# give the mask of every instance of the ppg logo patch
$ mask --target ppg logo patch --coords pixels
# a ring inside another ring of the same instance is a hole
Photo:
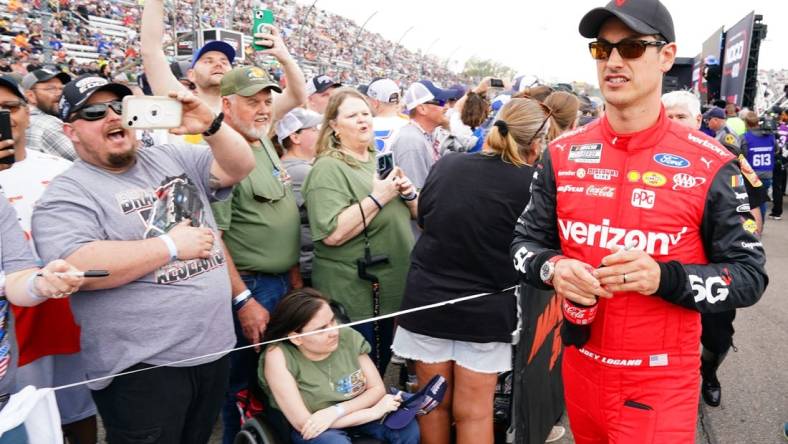
[[[601,143],[592,144],[571,145],[568,160],[580,163],[600,163],[601,159],[602,147]]]

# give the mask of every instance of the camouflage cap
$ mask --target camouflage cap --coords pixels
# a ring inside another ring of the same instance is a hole
[[[235,94],[246,97],[256,94],[260,91],[269,88],[281,94],[282,90],[276,81],[275,82],[266,71],[259,67],[243,67],[235,68],[225,74],[221,81],[220,92],[222,96],[227,96]]]

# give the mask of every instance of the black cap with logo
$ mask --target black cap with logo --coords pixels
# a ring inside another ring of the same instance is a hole
[[[102,91],[109,91],[117,94],[119,99],[128,95],[132,95],[132,91],[127,86],[117,83],[111,83],[104,78],[89,74],[75,79],[64,86],[63,93],[60,100],[59,107],[61,120],[66,121],[68,120],[69,115],[83,108],[91,96],[97,92]]]
[[[588,12],[582,19],[579,26],[580,35],[587,38],[595,38],[604,22],[611,17],[616,17],[633,30],[644,35],[660,34],[669,42],[675,42],[675,34],[672,17],[666,7],[658,0],[611,0],[605,7],[595,8]]]

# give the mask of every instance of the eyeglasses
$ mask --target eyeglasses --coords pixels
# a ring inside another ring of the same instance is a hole
[[[37,91],[43,91],[49,93],[59,93],[63,91],[63,86],[49,86],[45,87],[37,87],[31,88]]]
[[[434,99],[423,103],[426,105],[433,105],[442,107],[446,105],[446,101],[442,100]]]
[[[635,59],[641,57],[649,46],[654,46],[660,48],[668,43],[664,41],[652,41],[632,39],[626,39],[614,44],[604,40],[591,41],[588,45],[591,56],[596,60],[607,60],[610,56],[614,48],[617,49],[620,56],[625,59]]]
[[[15,101],[5,102],[0,103],[0,109],[4,109],[10,111],[11,113],[15,113],[22,108],[26,106],[26,102],[19,100]]]
[[[118,115],[122,114],[122,101],[111,101],[111,102],[92,104],[84,107],[75,111],[73,116],[70,120],[70,122],[80,119],[88,121],[94,121],[102,119],[107,115],[108,109],[110,109]]]

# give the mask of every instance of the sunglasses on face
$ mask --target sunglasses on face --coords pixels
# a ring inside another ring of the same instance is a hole
[[[435,99],[434,99],[423,103],[427,105],[433,105],[443,107],[444,105],[445,107],[446,101]]]
[[[120,116],[122,113],[122,101],[112,101],[111,102],[91,104],[75,111],[70,121],[72,122],[79,119],[89,121],[95,121],[103,118],[107,115],[108,109],[112,109],[114,113]]]
[[[625,39],[617,43],[613,43],[603,40],[592,41],[588,45],[591,56],[596,60],[607,60],[610,56],[614,48],[618,50],[619,55],[624,59],[635,59],[641,57],[649,46],[654,46],[660,48],[668,43],[664,41],[652,41],[633,39]]]

